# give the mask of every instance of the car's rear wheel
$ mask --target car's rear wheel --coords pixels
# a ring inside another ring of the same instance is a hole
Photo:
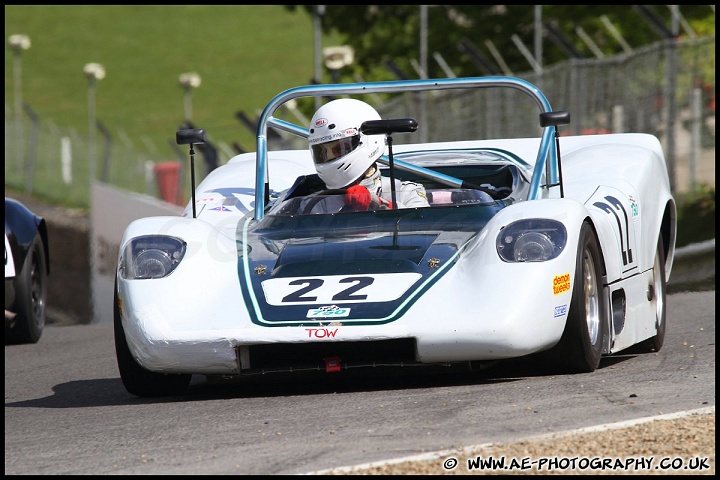
[[[649,352],[658,352],[662,347],[664,342],[666,327],[666,286],[664,255],[662,240],[660,237],[657,245],[653,269],[652,297],[651,302],[655,308],[656,316],[656,334],[639,345],[640,348]]]
[[[130,351],[122,324],[122,318],[119,310],[117,290],[117,283],[116,281],[114,297],[114,328],[115,344],[118,367],[123,384],[128,392],[136,396],[145,397],[180,395],[186,392],[191,380],[191,374],[165,374],[149,371],[138,364]]]
[[[592,227],[585,221],[580,232],[571,302],[564,332],[560,341],[555,350],[561,364],[572,372],[592,372],[598,368],[602,354],[604,340],[608,333],[608,327],[605,314],[605,301],[602,283],[601,256],[599,246]]]
[[[40,234],[36,234],[18,276],[15,280],[15,303],[13,309],[17,316],[11,326],[6,326],[6,343],[16,344],[25,343],[37,343],[42,335],[46,320],[47,276],[47,261],[43,244]]]

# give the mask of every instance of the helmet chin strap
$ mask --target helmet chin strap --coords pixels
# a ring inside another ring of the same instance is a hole
[[[377,196],[381,196],[382,192],[382,186],[380,174],[376,163],[373,163],[359,179],[354,183],[365,187],[373,194]]]

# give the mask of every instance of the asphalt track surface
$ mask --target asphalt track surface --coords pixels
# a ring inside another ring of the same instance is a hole
[[[714,423],[715,389],[715,290],[674,293],[668,296],[668,328],[664,347],[659,353],[641,354],[628,351],[603,359],[600,368],[591,374],[559,375],[530,360],[508,361],[486,371],[437,373],[415,368],[398,375],[375,374],[283,378],[269,375],[238,384],[207,383],[202,376],[194,377],[189,393],[182,397],[143,400],[125,392],[115,362],[111,324],[48,326],[38,344],[5,346],[5,474],[299,474],[372,463],[495,442],[511,442],[535,436],[702,409],[712,409]]]

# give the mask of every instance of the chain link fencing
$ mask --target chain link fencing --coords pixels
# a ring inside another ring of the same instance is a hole
[[[665,150],[672,191],[690,191],[698,184],[715,184],[715,36],[701,39],[677,41],[667,40],[627,53],[596,59],[574,59],[533,72],[513,74],[534,84],[546,95],[554,109],[571,111],[571,125],[562,128],[561,134],[595,134],[629,132],[654,134],[659,138]],[[137,146],[143,141],[133,141],[121,132],[111,133],[99,122],[95,140],[77,131],[56,126],[52,121],[38,118],[28,105],[21,114],[5,104],[5,186],[67,206],[89,207],[91,178],[126,190],[160,197],[155,175],[157,166],[168,160]],[[394,143],[412,143],[477,139],[537,137],[540,133],[537,108],[522,92],[511,89],[500,94],[493,88],[471,91],[451,90],[402,94],[375,106],[383,118],[413,117],[419,120],[418,133],[394,136]],[[188,177],[187,152],[178,153],[181,179]],[[306,148],[306,142],[282,138],[279,144],[284,148]],[[226,155],[218,164],[226,162],[231,156]],[[198,182],[205,176],[197,171]]]
[[[672,191],[689,191],[698,183],[714,183],[715,147],[715,37],[690,41],[664,41],[627,53],[599,59],[575,59],[542,69],[542,73],[530,72],[514,75],[531,82],[543,92],[555,110],[569,110],[572,124],[561,128],[561,134],[648,133],[658,137],[664,147]],[[410,143],[490,138],[519,138],[540,136],[538,110],[523,92],[512,89],[499,93],[496,88],[471,91],[450,90],[422,93],[414,92],[399,96],[377,109],[383,118],[410,117],[418,119],[419,127],[415,134],[393,137],[394,143]]]

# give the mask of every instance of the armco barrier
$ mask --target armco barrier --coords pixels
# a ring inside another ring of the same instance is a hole
[[[715,239],[714,239],[682,247],[677,249],[668,286],[670,292],[691,289],[699,285],[706,285],[710,284],[714,285],[715,275]]]

